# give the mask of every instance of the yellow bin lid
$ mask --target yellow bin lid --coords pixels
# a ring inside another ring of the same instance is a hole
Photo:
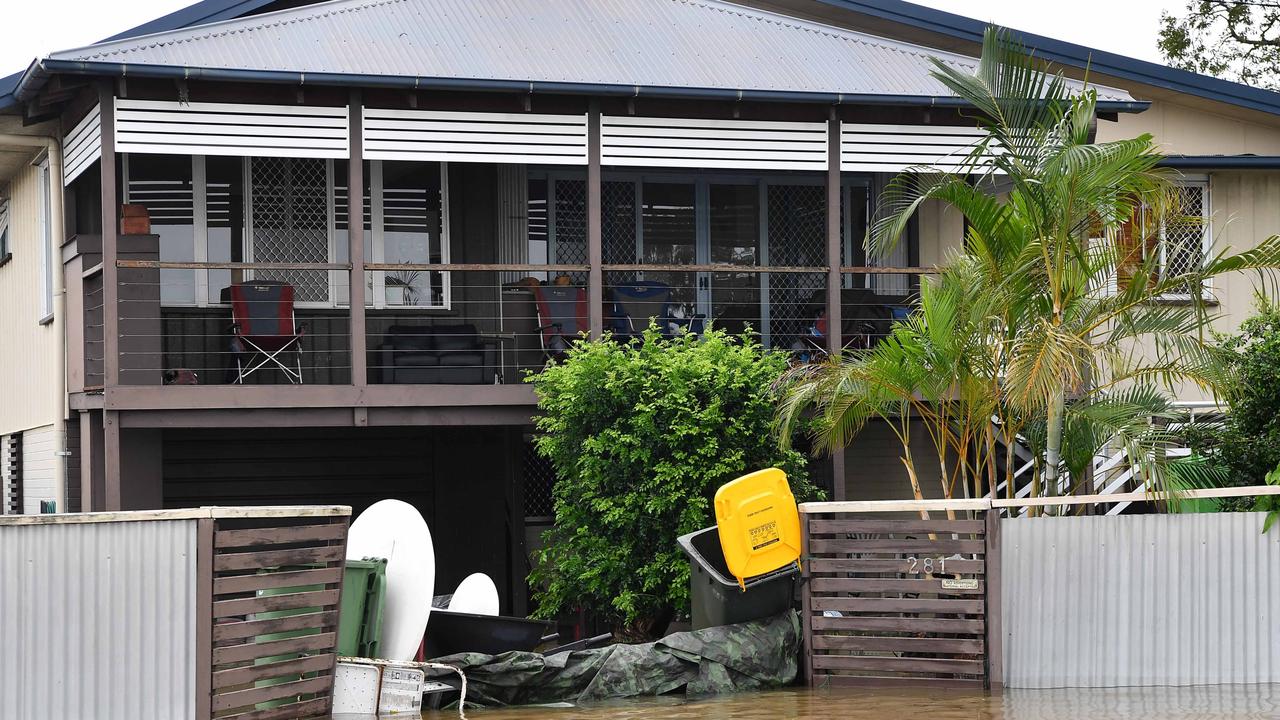
[[[745,579],[766,574],[796,562],[801,554],[801,535],[798,509],[784,472],[776,468],[769,468],[743,476],[724,485],[717,490],[714,501],[718,532],[727,568],[745,590]]]

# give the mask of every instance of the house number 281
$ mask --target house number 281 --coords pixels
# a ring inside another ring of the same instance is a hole
[[[928,557],[922,559],[915,557],[907,557],[908,563],[907,573],[921,573],[930,574],[932,573],[945,574],[945,557],[934,558]]]

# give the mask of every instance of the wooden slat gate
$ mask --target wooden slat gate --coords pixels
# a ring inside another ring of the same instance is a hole
[[[817,503],[804,506],[803,616],[807,680],[811,686],[846,685],[967,685],[977,688],[1000,684],[998,543],[996,513],[982,510],[952,510],[957,520],[935,510],[928,520],[899,514],[838,511],[838,507],[866,505],[872,511],[872,503]]]
[[[197,632],[197,720],[214,717],[241,720],[272,720],[326,715],[330,712],[337,651],[337,627],[349,512],[298,516],[288,507],[254,517],[216,517],[199,520],[197,559],[197,596],[200,602]]]

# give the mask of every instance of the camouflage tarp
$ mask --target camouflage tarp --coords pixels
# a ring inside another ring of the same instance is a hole
[[[462,669],[467,678],[467,703],[486,706],[579,702],[680,692],[690,695],[704,695],[782,686],[793,682],[797,674],[801,637],[799,616],[790,611],[772,618],[740,624],[676,633],[654,642],[635,645],[617,644],[602,648],[565,652],[549,656],[528,652],[509,652],[494,656],[477,653],[461,653],[432,660]],[[427,671],[431,678],[457,685],[457,676],[445,671]]]

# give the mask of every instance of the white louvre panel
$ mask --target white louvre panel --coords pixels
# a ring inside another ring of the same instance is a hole
[[[349,156],[348,131],[348,110],[344,107],[291,106],[208,103],[187,103],[116,99],[116,148],[118,152],[166,154],[277,157],[345,158]]]
[[[373,160],[403,160],[566,165],[585,165],[587,161],[587,115],[553,115],[397,110],[364,108],[364,157]]]
[[[849,124],[841,125],[841,169],[845,171],[876,172],[900,172],[908,168],[926,166],[945,171],[953,171],[959,169],[977,143],[986,134],[976,127]]]
[[[89,112],[71,131],[64,139],[64,168],[63,172],[64,186],[70,184],[86,169],[101,157],[100,106],[95,105]]]
[[[827,166],[827,132],[825,123],[811,123],[602,116],[601,152],[603,165],[626,166],[767,169],[790,170],[825,170]]]

